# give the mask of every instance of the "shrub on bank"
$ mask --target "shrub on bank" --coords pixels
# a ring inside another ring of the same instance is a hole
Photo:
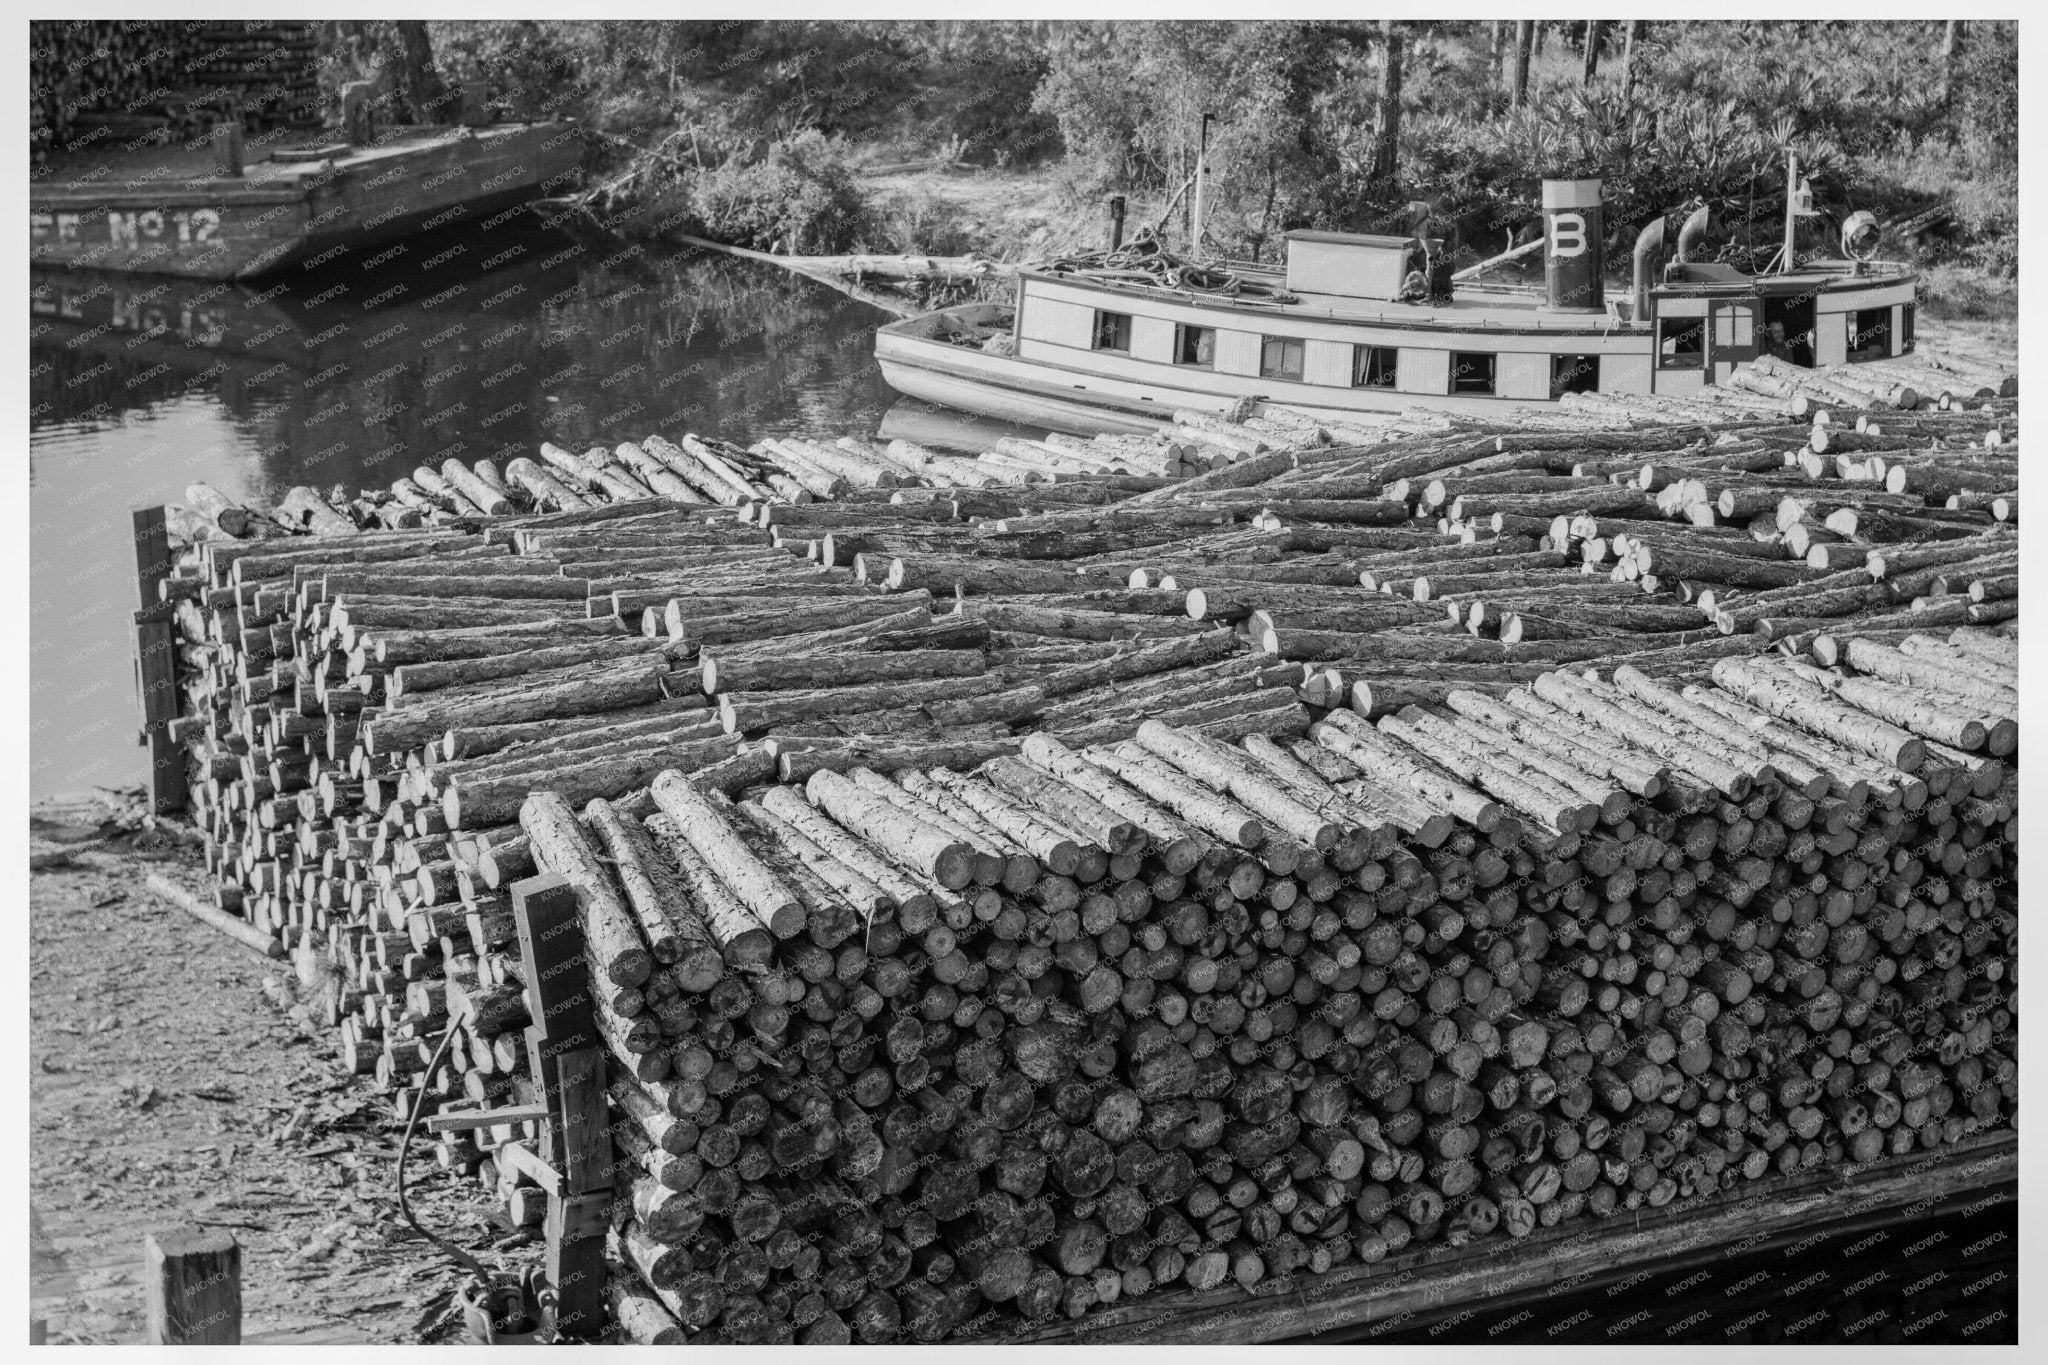
[[[811,129],[772,143],[759,160],[736,157],[695,177],[689,203],[702,235],[726,243],[786,254],[834,254],[854,250],[868,237],[873,223],[868,202],[854,179],[845,143]]]
[[[873,209],[869,244],[875,251],[940,256],[965,255],[989,250],[989,244],[968,217],[961,205],[920,187],[884,197]]]

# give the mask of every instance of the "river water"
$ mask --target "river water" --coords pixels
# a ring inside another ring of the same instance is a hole
[[[255,286],[76,271],[31,272],[31,797],[138,780],[145,769],[137,734],[131,619],[137,600],[129,511],[182,499],[195,480],[267,506],[292,485],[385,485],[422,463],[533,455],[543,439],[571,449],[692,430],[748,443],[767,434],[874,434],[895,399],[872,360],[872,329],[891,318],[881,310],[775,268],[693,251],[563,236],[522,213],[497,226],[411,239],[366,261],[314,272],[293,270]]]

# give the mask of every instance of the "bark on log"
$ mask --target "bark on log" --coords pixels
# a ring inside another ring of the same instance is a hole
[[[677,832],[696,849],[701,857],[759,921],[778,939],[789,939],[802,931],[807,917],[805,906],[794,890],[760,860],[731,827],[719,807],[696,788],[684,774],[673,770],[660,773],[651,784],[654,798]]]
[[[708,656],[699,659],[706,693],[736,693],[844,687],[864,683],[980,676],[986,672],[985,658],[979,651],[934,649],[860,654],[824,654],[761,656],[723,660]]]
[[[838,772],[820,770],[804,784],[810,802],[902,863],[929,877],[947,890],[956,891],[967,885],[972,875],[970,851],[965,843],[950,837],[881,800]]]
[[[627,660],[624,667],[577,676],[534,675],[514,689],[475,697],[457,696],[410,706],[398,712],[381,712],[364,720],[360,738],[366,752],[373,756],[413,749],[460,726],[484,723],[505,724],[615,711],[662,701],[662,664]]]
[[[693,992],[709,991],[724,975],[724,964],[716,944],[686,895],[678,877],[639,825],[619,815],[609,803],[599,798],[586,805],[585,817],[611,859],[621,888],[638,920],[653,959],[669,967],[669,976],[680,989]]]
[[[864,623],[900,615],[919,607],[930,608],[929,594],[921,593],[869,598],[838,599],[810,606],[768,606],[753,611],[709,611],[685,596],[671,599],[663,615],[670,639],[683,643],[706,645],[783,636],[831,628],[844,623]]]
[[[731,756],[734,744],[723,736],[657,748],[647,748],[632,740],[623,751],[609,751],[591,759],[541,767],[520,767],[494,775],[489,770],[474,776],[458,776],[451,780],[439,796],[442,813],[450,829],[481,828],[500,822],[519,810],[525,793],[541,781],[573,802],[619,798],[647,785],[664,769],[683,765],[694,771]]]
[[[1770,714],[1796,723],[1905,772],[1915,772],[1924,760],[1925,748],[1919,737],[1830,699],[1825,690],[1789,675],[1761,660],[1725,659],[1713,666],[1713,681]]]
[[[610,877],[569,802],[555,792],[541,791],[530,794],[520,808],[520,824],[532,842],[536,863],[567,878],[575,890],[589,961],[614,987],[641,987],[649,979],[654,963],[627,908],[612,885]]]

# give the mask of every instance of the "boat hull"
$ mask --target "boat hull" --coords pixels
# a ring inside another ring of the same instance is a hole
[[[1164,422],[1119,412],[1083,399],[1067,400],[1004,385],[999,378],[979,378],[953,373],[908,359],[877,354],[884,381],[906,397],[1024,427],[1045,429],[1078,435],[1115,434],[1149,435],[1162,429]]]
[[[54,179],[31,189],[31,263],[220,280],[251,279],[294,266],[312,269],[362,249],[377,247],[431,228],[477,220],[562,187],[575,172],[580,144],[568,125],[539,124],[481,130],[473,136],[442,132],[381,148],[360,149],[331,163],[286,169],[263,164],[244,177],[182,176]]]
[[[1011,423],[1081,435],[1151,433],[1171,425],[1175,409],[1223,413],[1244,397],[1269,398],[1248,384],[1245,393],[1220,393],[1075,371],[905,335],[886,326],[877,334],[876,357],[886,383],[906,396]],[[1356,391],[1357,400],[1339,406],[1288,396],[1287,407],[1330,421],[1367,413],[1396,413],[1421,405],[1442,411],[1498,414],[1506,405],[1501,400],[1448,397],[1421,399],[1412,393]]]

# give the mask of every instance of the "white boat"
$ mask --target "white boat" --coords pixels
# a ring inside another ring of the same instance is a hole
[[[874,351],[886,381],[905,395],[1009,422],[1078,433],[1150,431],[1168,422],[1175,408],[1223,412],[1248,400],[1284,405],[1328,418],[1420,408],[1475,415],[1555,402],[1566,393],[1683,396],[1726,381],[1732,369],[1767,351],[1799,365],[1824,366],[1887,358],[1913,350],[1916,275],[1904,265],[1852,258],[1809,260],[1756,274],[1688,259],[1708,223],[1704,207],[1690,215],[1667,247],[1667,219],[1652,222],[1637,239],[1629,297],[1608,297],[1603,277],[1600,181],[1545,181],[1543,253],[1545,286],[1458,284],[1441,260],[1441,242],[1422,237],[1299,231],[1288,234],[1285,265],[1203,267],[1197,288],[1184,270],[1029,268],[1019,270],[1014,303],[956,306],[881,327]],[[1868,256],[1875,243],[1874,223],[1861,213],[1845,224],[1844,249]],[[1785,261],[1796,260],[1791,245],[1797,191],[1788,207]]]

